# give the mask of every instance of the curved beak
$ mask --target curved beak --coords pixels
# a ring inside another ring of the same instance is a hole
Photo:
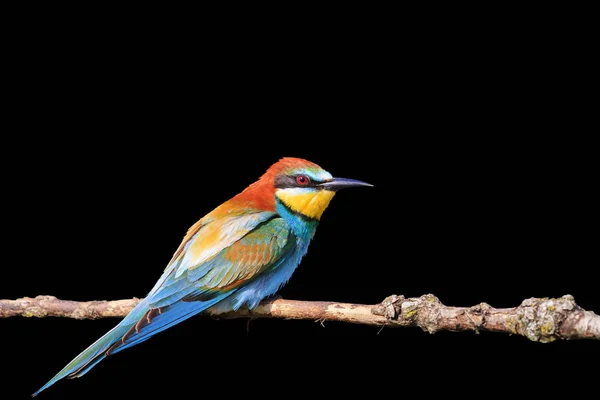
[[[362,181],[352,179],[342,178],[333,178],[332,180],[319,184],[319,186],[326,190],[332,191],[336,191],[347,188],[364,186],[367,187],[372,187],[373,185],[367,183]]]

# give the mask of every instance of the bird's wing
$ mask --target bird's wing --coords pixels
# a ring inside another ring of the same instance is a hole
[[[225,215],[217,209],[204,217],[191,227],[160,278],[150,292],[149,296],[160,290],[164,282],[168,278],[178,278],[189,269],[199,266],[213,258],[222,251],[249,233],[260,224],[274,217],[276,213],[265,211],[258,211],[250,209],[240,209],[233,211],[228,211]]]
[[[212,256],[207,256],[194,250],[202,246],[201,240],[211,237],[217,233],[209,231],[209,237],[202,233],[212,222],[199,229],[198,234],[194,236],[161,277],[160,286],[154,288],[146,299],[149,308],[145,315],[116,343],[106,353],[111,354],[141,342],[153,335],[210,307],[234,293],[260,274],[277,267],[296,246],[296,239],[285,221],[272,214],[256,219],[253,229],[248,229],[249,224],[242,224],[244,232],[226,235],[227,240],[223,240],[219,251],[215,251],[216,243],[209,241],[206,247]],[[233,222],[224,224],[231,229]]]
[[[190,254],[190,249],[194,248],[194,242],[185,253],[181,254],[179,263],[163,281],[160,288],[149,295],[150,307],[155,308],[166,306],[185,297],[185,301],[204,300],[212,298],[220,293],[231,291],[239,288],[242,284],[272,267],[289,252],[295,244],[295,240],[289,240],[293,236],[286,222],[281,218],[272,218],[258,224],[253,230],[247,233],[229,245],[223,247],[218,253],[211,257]],[[197,258],[202,261],[196,263]]]

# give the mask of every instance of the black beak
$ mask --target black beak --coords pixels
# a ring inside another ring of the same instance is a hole
[[[319,184],[319,186],[326,190],[332,191],[336,191],[347,188],[364,186],[367,187],[372,187],[373,185],[367,183],[362,181],[352,179],[342,178],[333,178],[332,180]]]

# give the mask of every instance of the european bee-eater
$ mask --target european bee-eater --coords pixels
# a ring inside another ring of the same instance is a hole
[[[287,282],[305,254],[322,215],[337,191],[345,188],[371,185],[357,180],[336,178],[314,163],[299,158],[283,158],[270,167],[258,180],[240,193],[205,216],[191,227],[160,278],[145,298],[115,327],[80,354],[39,390],[33,396],[65,377],[72,378],[81,377],[105,357],[147,340],[152,336],[203,311],[214,314],[236,310],[242,307],[254,308],[265,298],[274,294]]]

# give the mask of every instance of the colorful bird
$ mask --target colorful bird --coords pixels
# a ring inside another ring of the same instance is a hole
[[[116,326],[79,355],[33,395],[35,396],[62,378],[81,377],[106,357],[147,340],[152,336],[203,311],[214,314],[236,310],[242,307],[254,308],[265,298],[274,294],[287,282],[305,254],[322,215],[337,191],[345,188],[371,185],[357,180],[336,178],[314,163],[299,158],[283,158],[270,167],[258,180],[243,191],[208,214],[191,227],[158,281],[145,298]]]

